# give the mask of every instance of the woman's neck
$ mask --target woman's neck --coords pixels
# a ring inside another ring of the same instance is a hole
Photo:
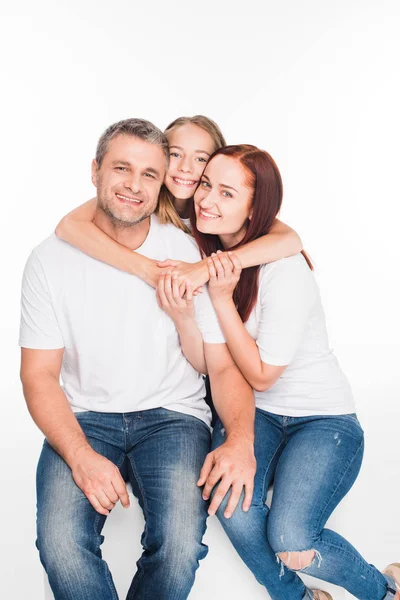
[[[229,234],[223,234],[219,235],[219,238],[225,250],[227,250],[239,244],[244,238],[246,233],[246,229],[243,229],[235,233]]]
[[[174,198],[174,206],[177,212],[181,219],[186,219],[190,217],[190,212],[192,199],[182,199]]]

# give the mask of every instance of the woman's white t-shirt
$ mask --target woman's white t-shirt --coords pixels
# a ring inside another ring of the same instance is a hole
[[[356,412],[350,386],[329,346],[324,312],[314,274],[308,266],[302,254],[297,255],[261,266],[259,277],[259,288],[257,302],[245,326],[250,335],[256,340],[262,361],[270,365],[279,366],[288,365],[279,379],[269,390],[262,392],[255,391],[256,406],[266,411],[285,416],[336,415]]]

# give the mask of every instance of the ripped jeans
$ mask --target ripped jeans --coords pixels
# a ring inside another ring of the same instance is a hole
[[[258,463],[251,509],[246,514],[241,508],[241,502],[229,520],[222,515],[228,499],[221,504],[217,516],[238,553],[260,583],[265,586],[272,600],[299,600],[313,597],[311,590],[307,589],[297,574],[297,570],[342,587],[361,600],[389,600],[395,597],[395,585],[393,580],[379,572],[377,568],[367,563],[352,545],[338,534],[324,527],[330,515],[352,486],[360,470],[364,448],[363,431],[355,415],[292,417],[281,416],[257,409],[255,425],[255,456]],[[213,431],[213,449],[225,442],[225,432],[219,420]],[[302,569],[298,568],[299,552],[314,550],[310,562]],[[268,489],[273,481],[274,487],[271,509],[265,503]]]

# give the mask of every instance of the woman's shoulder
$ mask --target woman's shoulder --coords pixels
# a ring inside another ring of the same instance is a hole
[[[314,297],[317,291],[316,283],[313,271],[310,268],[303,254],[299,253],[298,254],[269,263],[265,264],[261,266],[259,283],[260,293],[272,290],[281,291],[286,294],[305,294]]]

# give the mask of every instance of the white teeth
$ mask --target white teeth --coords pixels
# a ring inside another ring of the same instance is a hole
[[[175,182],[181,185],[191,186],[197,183],[196,181],[190,180],[184,180],[177,178],[173,178]]]
[[[119,194],[116,194],[118,198],[134,203],[139,203],[142,201],[134,199],[127,197],[124,196]]]
[[[219,218],[219,215],[213,215],[210,213],[206,212],[202,210],[200,210],[201,215],[205,217],[206,218],[210,219],[214,219]]]

